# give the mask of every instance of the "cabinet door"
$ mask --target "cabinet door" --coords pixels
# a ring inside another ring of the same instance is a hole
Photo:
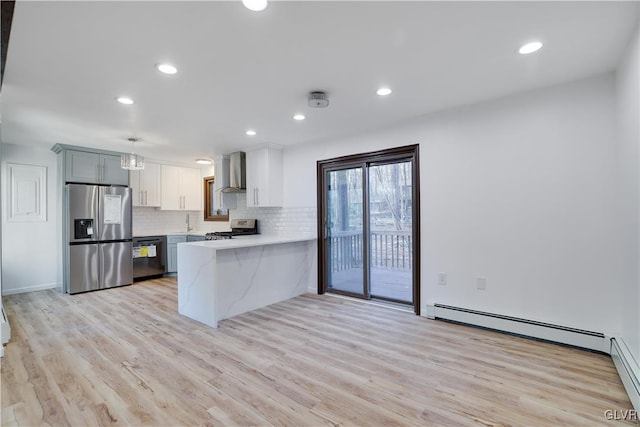
[[[263,180],[262,166],[267,162],[267,154],[266,149],[261,149],[259,150],[251,151],[246,153],[246,197],[247,207],[255,207],[260,206],[258,197],[260,184]]]
[[[162,165],[161,168],[161,195],[162,193],[161,206],[161,210],[182,210],[183,201],[180,182],[181,180],[181,168],[176,166]]]
[[[282,163],[282,152],[281,150],[269,148],[267,151],[267,160],[262,170],[262,179],[264,184],[259,187],[258,201],[260,206],[273,207],[282,207],[283,192]]]
[[[100,154],[71,150],[66,150],[66,182],[91,183],[99,183],[99,178],[101,174]]]
[[[177,271],[177,245],[178,244],[174,243],[172,244],[168,244],[167,247],[167,272],[170,273],[176,273]]]
[[[103,154],[105,155],[100,155],[101,167],[102,168],[100,178],[100,182],[104,184],[119,185],[129,185],[129,175],[127,170],[121,168],[121,156],[109,155]]]
[[[139,206],[144,206],[144,201],[143,192],[141,184],[141,179],[142,171],[132,170],[129,173],[129,177],[130,187],[132,191],[132,206],[138,207]]]
[[[144,206],[150,206],[157,207],[161,206],[161,165],[154,163],[146,163],[142,174],[141,175],[141,180],[140,184]]]
[[[203,188],[203,183],[200,170],[193,168],[182,168],[182,180],[183,210],[198,211],[202,210]]]
[[[282,154],[281,150],[272,148],[265,148],[246,153],[247,176],[247,207],[282,207],[282,187],[283,183],[282,172]]]

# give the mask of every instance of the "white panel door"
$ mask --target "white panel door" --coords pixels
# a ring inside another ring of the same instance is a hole
[[[7,221],[12,222],[42,222],[46,221],[46,168],[43,166],[38,166],[14,164],[8,164],[7,169],[8,173],[9,189]]]

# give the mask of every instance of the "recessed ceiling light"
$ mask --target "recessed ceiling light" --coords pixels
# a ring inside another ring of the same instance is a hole
[[[293,117],[294,120],[301,121],[306,119],[305,115],[301,114],[295,114]]]
[[[156,67],[159,71],[165,74],[173,74],[177,73],[177,68],[174,66],[170,64],[162,63],[164,64],[158,64]]]
[[[195,159],[196,163],[203,165],[208,165],[212,164],[212,161],[208,159],[201,158],[199,159]]]
[[[534,42],[528,43],[524,45],[519,48],[518,53],[525,55],[528,54],[538,51],[543,45],[541,42],[536,41]]]
[[[134,103],[134,100],[128,97],[119,97],[115,99],[120,103],[127,105],[130,105]]]
[[[389,88],[384,87],[379,89],[378,89],[376,93],[380,96],[386,96],[392,93],[392,90]]]
[[[260,11],[264,10],[267,6],[267,0],[242,0],[243,5],[247,8],[253,11]]]
[[[250,136],[254,136],[256,135],[256,131],[252,130],[248,130],[244,133],[246,133],[246,135]]]

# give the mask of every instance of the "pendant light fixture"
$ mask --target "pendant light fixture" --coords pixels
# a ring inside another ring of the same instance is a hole
[[[144,157],[134,153],[134,143],[140,139],[133,137],[127,139],[130,141],[132,146],[131,153],[121,153],[121,168],[128,170],[140,170],[144,169]]]

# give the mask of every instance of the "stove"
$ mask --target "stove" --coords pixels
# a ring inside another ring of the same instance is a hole
[[[210,232],[205,234],[205,240],[227,240],[232,238],[231,234],[230,233],[232,232],[226,232],[230,234],[223,234],[224,232]]]
[[[234,236],[253,235],[258,234],[257,219],[235,219],[230,221],[231,231],[213,232],[205,234],[205,240],[225,240],[230,239]]]

